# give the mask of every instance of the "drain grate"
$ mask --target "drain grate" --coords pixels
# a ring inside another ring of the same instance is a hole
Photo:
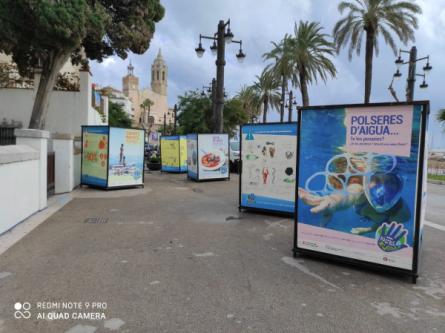
[[[198,188],[193,188],[192,191],[196,193],[203,193],[204,191],[202,189]]]
[[[97,224],[103,224],[108,222],[108,218],[104,217],[91,217],[84,220],[84,223]]]

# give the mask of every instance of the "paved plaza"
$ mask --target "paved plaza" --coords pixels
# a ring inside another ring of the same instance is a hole
[[[443,201],[445,186],[429,185],[428,223],[424,231],[424,247],[421,274],[415,286],[408,277],[394,276],[304,257],[292,259],[293,221],[286,218],[238,212],[238,177],[233,174],[230,181],[197,183],[186,180],[186,175],[152,173],[145,176],[145,188],[107,192],[84,188],[77,191],[75,198],[0,256],[0,329],[1,333],[169,332],[394,332],[445,332],[445,229]],[[36,319],[37,314],[52,312],[76,312],[76,309],[51,311],[45,308],[60,306],[63,302],[81,303],[84,308],[78,312],[92,313],[90,317],[74,319]],[[31,303],[31,319],[15,318],[14,303]],[[85,310],[86,302],[91,308]]]

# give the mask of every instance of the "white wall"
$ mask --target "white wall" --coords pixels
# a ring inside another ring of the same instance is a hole
[[[80,71],[80,91],[53,91],[50,101],[46,122],[45,129],[52,133],[65,133],[77,136],[81,135],[81,125],[103,125],[108,123],[102,121],[100,115],[92,106],[91,74],[85,71]],[[21,121],[24,128],[27,128],[30,120],[32,109],[37,88],[37,83],[33,89],[20,89],[8,88],[0,89],[0,121],[4,118],[11,120]],[[38,75],[35,75],[35,82],[38,82]]]
[[[27,146],[18,145],[0,147],[0,234],[4,233],[15,225],[39,210],[39,198],[40,194],[39,179],[39,153],[35,150]]]

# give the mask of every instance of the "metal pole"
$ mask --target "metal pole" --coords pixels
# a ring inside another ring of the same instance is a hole
[[[214,127],[213,129],[214,133],[223,133],[223,120],[224,98],[224,67],[226,63],[225,60],[225,40],[224,36],[225,32],[225,24],[223,20],[220,20],[218,25],[217,40],[217,56],[216,65],[217,69],[216,78],[216,84],[215,117],[214,121],[215,121]]]
[[[288,104],[289,102],[288,121],[291,122],[292,120],[292,110],[293,96],[293,92],[294,91],[290,90],[289,95],[289,100]]]
[[[177,129],[177,106],[175,103],[173,111],[174,113],[174,135],[176,135]]]
[[[284,117],[285,101],[285,77],[286,76],[282,75],[282,79],[281,96],[280,113],[280,122],[282,122],[284,121]]]
[[[164,112],[164,117],[163,130],[163,134],[165,137],[166,133],[166,115]]]
[[[211,91],[212,109],[212,122],[214,127],[215,127],[216,117],[217,119],[216,112],[216,86],[217,88],[216,80],[217,79],[213,78],[211,84]],[[212,128],[213,132],[217,132],[215,128]]]
[[[416,72],[417,50],[415,46],[413,46],[410,51],[409,65],[407,83],[406,94],[406,98],[407,102],[412,102],[414,97],[414,92]]]

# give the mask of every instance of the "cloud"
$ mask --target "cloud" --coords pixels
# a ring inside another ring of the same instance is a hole
[[[227,45],[226,54],[225,87],[230,96],[235,95],[242,85],[252,83],[265,66],[261,56],[271,48],[270,41],[278,41],[287,33],[293,33],[294,23],[300,20],[312,20],[320,22],[327,33],[331,33],[334,25],[340,17],[337,10],[339,1],[313,0],[227,0],[218,2],[205,0],[162,0],[166,10],[166,16],[156,27],[156,31],[149,50],[143,55],[130,55],[133,65],[143,87],[150,86],[151,65],[160,47],[169,67],[169,102],[172,106],[177,100],[177,96],[184,94],[187,90],[201,89],[203,85],[208,85],[216,72],[215,59],[209,52],[210,41],[202,41],[206,51],[203,58],[197,58],[194,49],[198,45],[199,33],[211,35],[216,31],[218,20],[231,18],[231,27],[236,39],[242,39],[244,51],[247,55],[244,64],[238,64],[235,55],[238,50],[238,44]],[[424,13],[419,19],[419,29],[416,33],[416,44],[419,56],[431,55],[433,70],[428,80],[429,88],[421,92],[416,82],[416,99],[430,99],[432,103],[431,111],[445,107],[442,89],[442,78],[445,68],[445,60],[442,56],[445,52],[445,0],[417,0]],[[347,55],[347,50],[342,50],[334,60],[338,73],[336,79],[309,86],[311,104],[358,103],[363,102],[364,86],[364,54],[349,61]],[[373,102],[394,101],[387,90],[395,70],[395,57],[391,50],[380,41],[380,55],[374,59],[372,97]],[[101,64],[92,63],[94,81],[102,85],[111,85],[121,89],[121,79],[127,72],[128,60],[124,61],[116,57],[112,57]],[[399,98],[403,100],[406,83],[407,68],[402,68],[403,77],[395,85]],[[436,120],[432,119],[432,133],[438,138],[440,132]],[[433,143],[437,146],[445,144],[442,139],[435,139]],[[419,74],[425,63],[418,62]],[[398,46],[408,49],[413,45],[403,46],[399,42]],[[296,92],[298,100],[301,104],[300,92]]]
[[[102,66],[106,68],[116,63],[116,59],[113,57],[108,57],[110,58],[107,58],[102,62]]]

